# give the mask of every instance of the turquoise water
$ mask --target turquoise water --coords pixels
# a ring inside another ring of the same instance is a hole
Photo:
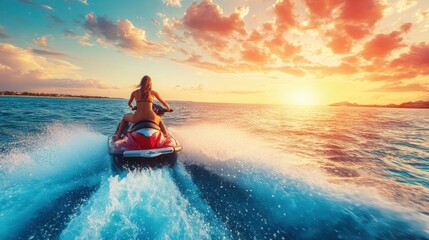
[[[299,107],[178,102],[170,102],[174,112],[163,116],[168,128],[184,147],[173,167],[117,172],[112,166],[107,150],[107,135],[113,132],[122,115],[128,111],[125,100],[103,99],[72,99],[13,97],[0,97],[0,239],[220,239],[429,239],[429,110],[399,109],[314,107]]]

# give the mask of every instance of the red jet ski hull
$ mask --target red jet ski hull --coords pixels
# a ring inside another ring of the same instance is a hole
[[[174,153],[182,150],[182,148],[176,139],[172,136],[165,137],[160,130],[149,128],[144,128],[131,132],[127,132],[123,138],[113,143],[112,137],[114,136],[109,136],[108,141],[109,149],[109,153],[113,156],[125,158],[154,158],[162,155],[166,155]]]

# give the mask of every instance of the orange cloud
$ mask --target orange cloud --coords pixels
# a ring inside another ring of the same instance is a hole
[[[353,46],[353,40],[344,35],[344,33],[338,32],[334,32],[334,30],[331,34],[330,32],[329,35],[331,39],[329,43],[327,45],[334,53],[339,54],[346,54],[350,52]]]
[[[402,80],[408,79],[412,79],[421,76],[425,76],[429,75],[429,45],[426,43],[422,43],[411,46],[408,52],[402,54],[398,57],[390,62],[383,59],[377,60],[370,65],[361,68],[368,74],[363,80],[375,81],[394,82],[398,82]]]
[[[243,18],[246,13],[245,9],[239,8],[233,13],[227,17],[223,15],[223,12],[219,5],[214,4],[211,0],[204,0],[199,3],[194,3],[187,9],[183,18],[184,26],[192,31],[207,32],[211,32],[216,33],[222,35],[228,35],[234,32],[237,32],[241,34],[245,34],[246,32],[244,28],[244,22]]]
[[[335,54],[349,54],[357,40],[359,40],[371,34],[375,24],[381,20],[383,16],[383,11],[385,7],[376,0],[361,0],[357,1],[353,0],[326,0],[322,1],[312,0],[306,0],[305,3],[310,14],[309,21],[310,21],[309,28],[316,29],[321,32],[322,36],[324,35],[328,41],[327,45]]]
[[[392,61],[390,65],[393,68],[400,69],[410,71],[417,71],[425,75],[429,75],[429,44],[425,43],[421,43],[411,47],[408,53],[401,54],[398,58]]]
[[[273,8],[275,15],[275,24],[279,30],[283,31],[295,26],[296,25],[296,21],[293,10],[294,10],[294,6],[291,1],[292,0],[280,0],[278,1],[277,1]]]
[[[262,64],[264,65],[269,63],[272,62],[271,55],[267,48],[260,48],[254,45],[250,44],[243,44],[243,46],[244,50],[242,50],[241,55],[243,60],[251,63]]]
[[[429,92],[429,86],[417,83],[405,84],[405,85],[401,83],[394,83],[396,84],[391,84],[385,85],[375,89],[370,90],[367,92]]]
[[[384,57],[390,54],[394,50],[406,46],[402,41],[403,39],[399,36],[403,33],[409,31],[411,27],[411,23],[408,23],[401,26],[401,31],[395,31],[389,34],[380,34],[376,35],[373,39],[365,44],[364,48],[361,53],[364,58],[369,60],[376,57]]]
[[[268,40],[264,42],[265,46],[269,48],[271,53],[284,60],[293,56],[301,51],[301,46],[297,46],[292,44],[285,40],[281,34],[280,34],[269,40]]]
[[[224,15],[222,10],[219,5],[214,4],[211,0],[203,0],[199,3],[194,3],[187,9],[182,21],[184,29],[184,38],[193,40],[199,48],[200,52],[204,57],[193,54],[186,59],[178,62],[190,63],[199,67],[206,67],[215,71],[219,71],[223,72],[228,71],[240,72],[247,71],[261,71],[261,69],[266,69],[268,65],[274,64],[275,57],[279,58],[283,61],[299,52],[302,48],[286,41],[281,34],[276,33],[278,26],[291,23],[292,22],[280,16],[282,12],[286,11],[287,2],[278,2],[274,7],[279,15],[275,17],[277,22],[267,22],[263,24],[262,31],[254,30],[248,33],[244,27],[244,17],[247,13],[248,7],[237,7],[234,13],[228,16]],[[167,36],[172,36],[172,28],[167,28],[162,32]],[[269,36],[271,40],[261,42]],[[278,25],[273,27],[273,23]],[[203,62],[202,59],[208,59]]]
[[[263,35],[257,31],[255,30],[253,30],[250,34],[247,40],[248,41],[254,42],[258,42],[264,39],[264,35]]]
[[[338,7],[343,1],[344,0],[305,0],[305,2],[308,8],[310,13],[316,15],[317,18],[326,18],[330,17],[334,9]]]
[[[248,7],[238,7],[234,13],[225,15],[221,7],[210,0],[201,0],[190,5],[182,19],[164,19],[162,35],[175,43],[177,52],[183,53],[183,59],[174,59],[174,61],[217,72],[261,72],[278,71],[299,77],[310,76],[322,78],[332,76],[345,76],[349,79],[369,81],[396,82],[429,74],[424,59],[427,49],[426,43],[411,47],[409,53],[404,53],[392,61],[393,53],[398,50],[405,51],[409,45],[409,38],[405,38],[406,34],[411,31],[413,24],[407,23],[388,33],[375,32],[377,24],[382,24],[383,14],[387,6],[380,0],[303,0],[304,5],[288,0],[278,0],[268,10],[272,15],[258,26],[246,30],[244,16],[247,12]]]
[[[351,76],[354,74],[359,72],[360,68],[351,64],[344,62],[337,66],[326,66],[308,67],[309,70],[313,71],[319,75],[323,77],[323,76],[338,75],[347,75]]]
[[[346,22],[350,22],[354,23],[367,25],[369,27],[373,27],[383,16],[383,6],[376,0],[358,0],[360,1],[352,0],[345,0],[343,4],[344,4],[341,12],[340,19]]]
[[[363,38],[369,34],[370,32],[371,31],[367,28],[363,28],[359,26],[351,25],[345,25],[343,28],[345,33],[354,40],[358,40]]]

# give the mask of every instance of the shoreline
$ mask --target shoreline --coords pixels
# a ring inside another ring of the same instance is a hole
[[[327,106],[334,107],[358,107],[377,108],[391,108],[410,109],[429,109],[429,101],[418,101],[414,102],[407,102],[399,104],[376,105],[370,105],[372,104],[367,105],[363,105],[354,103],[346,102],[341,102],[330,104]]]
[[[329,107],[341,107],[358,108],[377,108],[400,109],[429,109],[429,107],[410,107],[392,106],[387,106],[379,105],[381,106],[373,105],[362,105],[356,106],[338,105],[326,105]]]
[[[29,94],[21,93],[6,91],[2,91],[4,92],[0,92],[0,97],[11,97],[9,96],[16,97],[37,97],[56,98],[82,98],[101,99],[123,99],[121,98],[113,98],[101,96],[93,96],[79,95],[59,94],[38,93],[27,93]]]

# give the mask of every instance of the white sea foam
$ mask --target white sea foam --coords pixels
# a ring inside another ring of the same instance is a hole
[[[111,176],[103,182],[99,191],[93,195],[88,204],[81,209],[81,213],[72,219],[62,234],[62,239],[98,239],[102,238],[113,239],[123,238],[140,239],[144,238],[153,239],[208,239],[212,228],[204,215],[197,211],[195,207],[190,205],[187,199],[183,197],[171,177],[168,169],[155,169],[130,172],[122,178],[118,176]]]
[[[8,230],[0,227],[0,238],[13,235],[15,231],[20,231],[42,209],[49,206],[52,201],[71,190],[81,186],[96,184],[99,179],[100,168],[107,166],[106,140],[104,136],[80,125],[73,125],[53,124],[47,126],[41,135],[35,136],[29,136],[21,140],[24,145],[20,147],[15,147],[8,152],[0,155],[1,169],[0,177],[2,193],[0,197],[0,226],[9,226]]]
[[[180,141],[184,149],[180,159],[188,163],[200,165],[224,178],[235,181],[248,188],[254,184],[256,191],[261,190],[259,197],[264,198],[265,194],[273,195],[261,189],[271,188],[269,183],[266,187],[266,182],[273,183],[279,174],[284,179],[300,186],[302,191],[308,193],[308,197],[320,195],[328,201],[332,200],[339,204],[343,203],[349,206],[374,208],[386,214],[385,220],[399,217],[415,225],[429,234],[429,216],[419,212],[406,205],[384,198],[377,190],[376,186],[358,186],[347,182],[333,184],[329,182],[325,174],[319,169],[319,165],[314,160],[302,158],[280,150],[273,148],[255,135],[225,124],[199,124],[188,126],[183,126],[170,130]],[[280,184],[277,194],[283,195]]]
[[[52,174],[66,174],[75,170],[79,171],[83,168],[87,168],[99,164],[103,159],[99,157],[106,154],[106,137],[93,131],[82,125],[71,124],[67,125],[57,123],[46,126],[45,130],[40,134],[35,136],[33,135],[27,136],[21,140],[21,146],[13,148],[8,152],[0,155],[0,161],[3,173],[8,174],[12,177],[17,176],[21,177],[26,175],[29,176],[48,177]]]

